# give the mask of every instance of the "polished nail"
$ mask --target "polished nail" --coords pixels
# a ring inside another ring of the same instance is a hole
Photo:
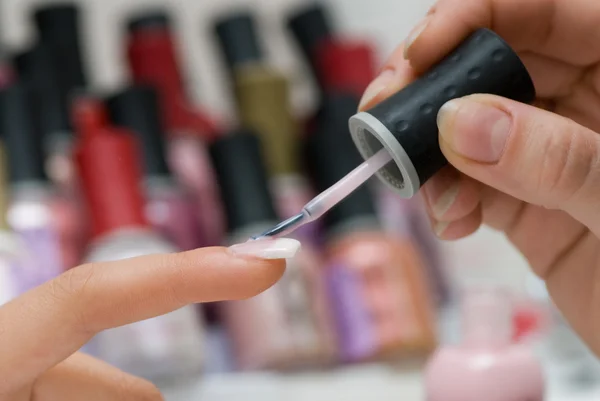
[[[509,114],[498,108],[486,103],[476,101],[470,97],[450,101],[441,108],[438,114],[438,127],[443,141],[456,153],[471,160],[484,163],[493,163],[498,161],[504,151],[512,126],[512,120]]]
[[[434,217],[438,219],[442,219],[446,213],[450,210],[456,201],[460,190],[459,181],[454,181],[448,186],[444,185],[441,189],[439,186],[429,186],[424,189],[427,197],[428,202]]]
[[[270,239],[250,241],[230,247],[229,250],[236,255],[245,256],[252,256],[264,259],[290,259],[294,257],[300,249],[301,245],[299,241],[291,239],[282,238],[273,240]]]
[[[448,222],[436,222],[433,228],[436,235],[441,238],[445,232],[448,227],[450,223]]]
[[[365,91],[359,105],[359,109],[363,109],[378,95],[390,85],[393,83],[394,78],[396,74],[394,70],[390,69],[386,69],[376,78],[371,82]]]
[[[409,34],[405,42],[404,53],[404,58],[408,60],[408,52],[410,48],[427,27],[431,18],[427,17],[414,27],[412,31]]]

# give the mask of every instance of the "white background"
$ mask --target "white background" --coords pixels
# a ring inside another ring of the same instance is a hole
[[[289,74],[294,86],[293,102],[299,114],[303,114],[310,108],[313,92],[306,79],[306,73],[284,28],[283,15],[306,2],[301,0],[173,0],[154,1],[133,0],[78,0],[85,10],[85,46],[93,84],[101,90],[113,90],[128,79],[123,67],[122,22],[126,14],[149,5],[167,6],[172,9],[178,24],[179,44],[191,92],[197,101],[226,118],[232,118],[230,103],[225,90],[219,57],[212,43],[211,23],[217,15],[233,7],[250,7],[261,17],[263,38],[273,63]],[[325,376],[288,377],[285,381],[251,377],[243,379],[216,378],[206,383],[193,399],[248,400],[280,400],[285,397],[289,400],[393,400],[416,401],[422,399],[418,372],[404,373],[373,368],[365,370],[358,376],[343,372]],[[334,11],[339,30],[354,36],[371,39],[376,43],[382,59],[402,40],[425,13],[433,0],[328,0]],[[520,285],[526,265],[521,256],[510,247],[501,235],[484,230],[472,238],[447,246],[449,262],[456,267],[494,269],[516,285]],[[11,48],[18,48],[33,40],[28,10],[32,4],[49,1],[16,0],[2,0],[2,34]],[[182,400],[191,400],[191,395],[185,395]]]

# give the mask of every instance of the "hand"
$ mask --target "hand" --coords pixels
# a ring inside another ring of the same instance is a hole
[[[80,266],[8,303],[0,308],[0,401],[59,401],[82,400],[90,401],[145,400],[162,400],[160,393],[152,384],[124,373],[93,358],[76,352],[98,332],[171,312],[191,303],[244,299],[256,295],[270,287],[282,276],[285,266],[284,261],[269,261],[251,257],[237,256],[222,248],[207,248],[179,254],[147,256],[121,261]]]
[[[600,138],[597,133],[600,129],[600,5],[597,0],[441,0],[388,60],[381,75],[368,88],[361,104],[362,109],[368,108],[400,89],[450,51],[471,32],[480,27],[489,27],[502,36],[519,53],[531,74],[544,110],[490,95],[476,95],[449,102],[439,113],[440,147],[452,166],[442,171],[424,186],[424,195],[435,231],[443,239],[456,239],[471,234],[483,223],[502,231],[525,256],[537,274],[544,279],[555,302],[578,332],[596,352],[600,354],[600,322],[597,318],[600,309]]]

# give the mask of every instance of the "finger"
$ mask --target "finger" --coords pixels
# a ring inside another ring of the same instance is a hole
[[[109,328],[116,327],[168,313],[191,303],[241,299],[256,295],[273,285],[282,275],[285,268],[285,261],[270,261],[249,257],[237,256],[224,248],[208,248],[177,254],[147,256],[121,261],[80,266],[29,292],[0,308],[0,353],[3,362],[0,366],[0,377],[9,377],[15,380],[12,385],[20,387],[76,351],[98,332]],[[0,380],[0,394],[4,384]]]
[[[424,71],[459,44],[461,40],[478,28],[487,27],[497,32],[517,50],[534,50],[539,54],[564,60],[577,65],[589,65],[600,59],[600,49],[589,51],[589,43],[597,43],[600,38],[600,31],[596,28],[600,12],[600,6],[595,2],[576,0],[567,2],[556,0],[487,0],[445,0],[439,2],[435,13],[428,16],[415,27],[407,39],[405,54],[417,71]]]
[[[35,381],[30,399],[42,401],[77,401],[81,400],[92,401],[159,401],[163,400],[161,393],[152,383],[125,373],[107,364],[82,353],[76,353],[42,375]]]
[[[471,179],[461,174],[452,167],[448,165],[426,183],[423,187],[423,192],[428,212],[436,221],[450,222],[462,219],[472,213],[479,206],[479,191],[477,183]]]
[[[596,233],[600,233],[600,220],[596,213],[600,192],[600,138],[596,133],[568,119],[536,108],[495,96],[485,95],[476,95],[450,101],[440,111],[438,122],[440,130],[440,145],[445,155],[454,167],[475,179],[521,200],[551,209],[559,209],[567,212]]]
[[[479,206],[470,214],[458,220],[450,222],[441,222],[434,219],[432,221],[434,231],[439,238],[445,240],[457,240],[469,236],[480,228],[482,221],[481,209]]]

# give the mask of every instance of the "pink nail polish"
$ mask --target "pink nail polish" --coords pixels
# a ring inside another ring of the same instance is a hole
[[[127,46],[127,59],[134,81],[139,84],[151,84],[158,90],[163,118],[168,133],[167,160],[175,175],[185,188],[195,199],[197,211],[206,245],[217,245],[222,243],[225,225],[213,171],[206,152],[206,143],[218,136],[218,129],[212,118],[191,103],[186,92],[169,15],[164,11],[155,13],[141,14],[130,19],[128,26]]]
[[[528,345],[513,343],[512,308],[508,295],[500,290],[494,289],[477,289],[467,291],[462,305],[463,323],[463,341],[458,346],[442,346],[432,358],[427,367],[425,380],[427,399],[431,401],[506,401],[520,400],[527,401],[543,401],[545,392],[544,378],[541,365]]]
[[[281,369],[320,365],[331,361],[333,349],[329,341],[323,304],[324,295],[321,291],[317,266],[318,260],[302,249],[293,260],[288,261],[286,272],[280,281],[262,294],[248,300],[222,303],[221,310],[223,319],[232,343],[237,367],[242,370],[263,369]],[[257,137],[250,131],[232,132],[216,141],[211,148],[212,159],[218,176],[228,222],[229,244],[243,243],[251,236],[273,226],[279,219],[269,190],[267,173],[261,157],[261,146]]]
[[[80,99],[74,112],[78,135],[75,158],[81,180],[82,193],[90,213],[93,235],[85,262],[98,262],[124,259],[143,255],[175,252],[176,248],[150,227],[144,212],[144,199],[142,185],[141,161],[138,157],[138,146],[133,135],[127,131],[108,125],[106,111],[101,103],[92,99]],[[152,380],[175,379],[197,375],[202,370],[204,359],[203,330],[194,307],[189,306],[166,315],[102,332],[93,339],[89,350],[96,356],[127,372]]]

